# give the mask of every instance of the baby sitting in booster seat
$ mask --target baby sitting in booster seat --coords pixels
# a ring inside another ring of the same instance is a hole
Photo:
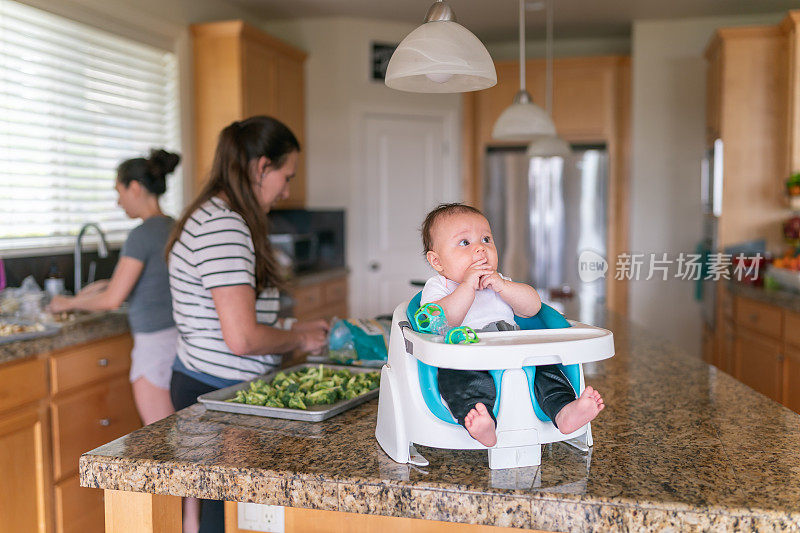
[[[502,331],[518,329],[513,316],[528,317],[536,315],[541,307],[541,300],[535,289],[528,285],[512,281],[497,272],[498,256],[488,221],[479,210],[464,204],[441,204],[427,215],[422,228],[423,244],[428,262],[439,273],[427,281],[422,292],[421,304],[436,303],[443,309],[449,327],[468,326],[478,331]],[[496,395],[493,379],[488,372],[439,368],[438,383],[440,392],[458,423],[465,427],[471,436],[483,445],[490,447],[496,444],[496,421],[493,411]],[[578,398],[565,375],[557,365],[536,366],[534,382],[534,394],[543,411],[563,434],[572,433],[595,418],[604,407],[603,398],[589,385]]]

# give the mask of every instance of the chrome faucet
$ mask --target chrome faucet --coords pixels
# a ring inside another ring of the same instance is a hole
[[[74,293],[77,294],[80,290],[82,286],[82,239],[87,230],[92,227],[95,228],[98,234],[98,254],[100,258],[106,258],[108,255],[108,249],[104,234],[97,223],[90,222],[85,224],[81,227],[76,240],[74,254],[74,283],[75,281]],[[90,272],[88,281],[90,284],[94,277],[94,262],[90,267]]]

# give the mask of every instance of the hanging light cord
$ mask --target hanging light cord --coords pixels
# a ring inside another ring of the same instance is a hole
[[[552,103],[553,81],[553,38],[552,34],[553,30],[553,0],[546,0],[546,87],[546,110],[548,115],[552,117],[552,112],[551,107]]]
[[[520,66],[520,91],[525,91],[526,87],[525,42],[525,27],[524,23],[525,19],[524,0],[519,0],[519,44]]]

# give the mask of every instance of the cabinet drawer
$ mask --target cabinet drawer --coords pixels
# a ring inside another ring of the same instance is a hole
[[[782,328],[782,311],[776,307],[749,299],[739,297],[736,299],[735,310],[736,323],[752,330],[777,339],[781,338]]]
[[[79,476],[75,475],[55,485],[55,507],[56,511],[55,522],[57,533],[102,533],[104,529],[104,505],[103,490],[93,488],[79,487]]]
[[[294,302],[294,311],[295,315],[303,314],[308,312],[323,305],[323,294],[321,285],[316,284],[296,289],[293,294]]]
[[[781,346],[779,342],[765,336],[738,331],[735,338],[737,378],[755,390],[776,401],[780,402],[782,398],[783,366],[784,357],[781,351]]]
[[[126,372],[130,367],[130,355],[132,347],[132,339],[129,333],[63,351],[51,357],[51,374],[52,378],[51,391],[54,395],[64,391]]]
[[[7,363],[0,367],[0,412],[47,396],[46,366],[45,361],[37,359],[16,363]]]
[[[784,337],[785,341],[794,345],[800,348],[800,314],[788,311],[784,311]]]
[[[131,387],[125,375],[52,402],[52,409],[54,469],[56,480],[77,471],[78,461],[81,454],[137,429],[141,425],[134,405]]]
[[[324,301],[325,305],[336,304],[346,304],[348,293],[347,280],[345,279],[331,281],[325,284],[323,288],[324,294]]]

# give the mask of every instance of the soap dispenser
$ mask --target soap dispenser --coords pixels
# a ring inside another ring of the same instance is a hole
[[[48,275],[44,282],[45,291],[50,298],[57,295],[63,294],[65,290],[65,280],[58,266],[55,262],[52,262],[49,271]]]

